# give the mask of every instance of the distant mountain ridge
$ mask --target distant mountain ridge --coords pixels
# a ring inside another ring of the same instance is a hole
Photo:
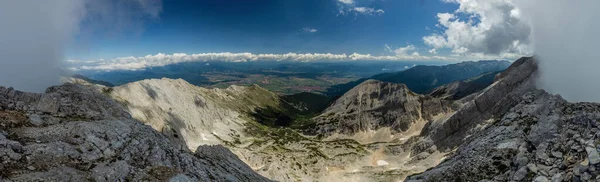
[[[397,83],[402,83],[408,86],[410,90],[416,93],[424,94],[436,87],[444,85],[455,81],[459,81],[469,79],[481,75],[485,73],[501,71],[509,67],[511,63],[508,61],[486,60],[480,61],[470,61],[442,66],[431,66],[419,65],[403,71],[392,73],[385,73],[376,75],[369,78],[365,78],[344,84],[332,86],[327,90],[326,94],[330,96],[337,96],[341,95],[355,86],[369,79],[372,79],[386,82]]]
[[[458,100],[469,95],[479,91],[485,88],[494,82],[496,75],[502,72],[498,71],[499,72],[491,72],[466,80],[461,81],[457,81],[444,85],[437,87],[428,93],[428,95],[439,98],[450,100]]]

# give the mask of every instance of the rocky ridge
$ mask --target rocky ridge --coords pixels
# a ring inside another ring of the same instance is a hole
[[[472,94],[478,92],[482,90],[493,83],[495,77],[499,72],[489,72],[491,73],[486,73],[477,77],[466,80],[456,81],[436,88],[429,92],[427,95],[438,98],[448,100],[459,100]]]
[[[464,180],[473,181],[482,180],[505,181],[591,181],[600,180],[598,168],[600,164],[600,158],[598,154],[600,150],[600,129],[598,121],[600,117],[600,104],[590,103],[569,103],[558,96],[551,95],[541,90],[529,92],[522,97],[522,101],[503,116],[481,132],[470,137],[465,143],[460,146],[453,156],[436,167],[421,174],[410,177],[410,181]]]
[[[195,152],[189,151],[186,147],[172,143],[162,134],[136,120],[132,119],[122,106],[99,92],[96,88],[68,83],[63,85],[48,88],[44,94],[19,92],[11,88],[0,87],[0,181],[7,181],[185,181],[267,181],[269,180],[257,174],[227,149],[221,146],[199,146]]]
[[[447,120],[429,125],[421,134],[421,143],[413,146],[412,150],[431,146],[443,151],[453,151],[448,159],[437,166],[420,174],[409,177],[407,181],[437,181],[441,180],[458,181],[590,181],[598,180],[598,151],[600,150],[598,121],[600,114],[599,104],[591,103],[570,103],[555,95],[551,95],[542,90],[535,89],[535,80],[537,73],[537,66],[534,58],[520,58],[509,69],[496,77],[496,82],[477,95],[460,110]]]
[[[373,80],[367,80],[349,91],[339,98],[320,115],[315,118],[317,124],[315,133],[328,136],[337,133],[349,135],[363,132],[374,131],[385,129],[392,133],[404,135],[396,135],[396,137],[403,137],[407,138],[412,134],[418,134],[426,123],[440,117],[442,115],[452,112],[452,101],[445,101],[426,95],[417,94],[409,90],[406,85],[402,84],[384,82]],[[379,139],[374,139],[373,143]]]

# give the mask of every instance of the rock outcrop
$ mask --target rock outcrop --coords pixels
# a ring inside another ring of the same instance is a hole
[[[162,134],[132,118],[120,104],[102,94],[95,88],[67,83],[63,85],[51,87],[43,94],[25,93],[8,88],[0,87],[0,181],[168,181],[267,181],[269,180],[257,174],[227,149],[221,146],[199,146],[195,153],[183,146],[172,142]]]
[[[438,116],[446,113],[450,111],[451,102],[446,102],[439,99],[428,96],[417,94],[409,90],[406,85],[402,84],[390,83],[373,80],[367,80],[346,93],[338,99],[319,116],[314,119],[317,120],[317,133],[326,135],[334,133],[352,134],[363,131],[376,130],[381,128],[388,127],[393,131],[398,132],[406,132],[419,123],[426,123],[434,119]],[[420,131],[422,128],[416,128],[415,131]]]
[[[600,117],[600,104],[590,103],[569,103],[558,96],[551,95],[542,90],[537,90],[534,83],[537,72],[537,66],[534,58],[520,58],[508,70],[496,76],[496,82],[477,95],[459,111],[447,120],[432,123],[421,133],[420,144],[412,146],[414,151],[425,146],[432,146],[444,151],[457,150],[451,153],[449,158],[437,166],[420,174],[409,177],[407,181],[479,181],[483,180],[500,181],[593,181],[600,180],[597,157],[600,150],[600,129],[597,122]]]
[[[535,81],[537,74],[537,65],[534,59],[530,57],[525,57],[516,61],[505,71],[497,76],[495,82],[478,94],[469,102],[449,118],[430,123],[420,134],[432,140],[437,148],[445,150],[454,148],[461,144],[466,137],[480,130],[483,125],[491,119],[502,117],[507,111],[520,102],[522,96],[528,92],[535,90]]]
[[[529,92],[522,97],[521,102],[484,130],[470,137],[465,143],[460,146],[453,156],[438,166],[421,174],[410,177],[410,181],[454,181],[458,180],[469,181],[489,180],[500,181],[595,181],[600,180],[600,163],[598,154],[600,150],[600,104],[592,103],[569,103],[558,96],[554,96],[540,90]]]

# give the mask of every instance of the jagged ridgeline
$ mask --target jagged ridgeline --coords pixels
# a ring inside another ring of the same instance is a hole
[[[324,96],[306,93],[286,96],[281,96],[258,86],[231,86],[225,89],[208,89],[195,86],[181,79],[156,79],[139,81],[115,87],[106,87],[75,78],[68,81],[79,83],[52,87],[44,94],[31,94],[4,88],[0,89],[0,156],[2,161],[0,177],[14,181],[33,181],[37,179],[59,179],[108,181],[125,180],[260,181],[269,179],[280,181],[500,181],[589,181],[599,180],[600,158],[598,152],[600,148],[600,105],[595,103],[569,103],[557,96],[535,88],[537,65],[535,59],[526,57],[515,61],[505,71],[485,72],[462,79],[450,81],[435,88],[413,91],[409,83],[394,83],[377,80],[366,80],[354,86],[337,99],[331,100]]]
[[[331,96],[340,96],[361,83],[369,79],[377,80],[385,82],[398,83],[404,84],[413,92],[421,94],[425,94],[437,87],[457,81],[461,81],[471,79],[487,73],[504,71],[511,63],[507,61],[499,61],[491,60],[489,61],[471,61],[441,66],[434,66],[418,65],[407,70],[393,73],[386,73],[375,75],[369,78],[360,79],[356,81],[350,82],[345,84],[335,85],[328,89],[325,93]]]

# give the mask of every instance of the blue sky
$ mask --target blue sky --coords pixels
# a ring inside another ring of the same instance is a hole
[[[415,46],[417,51],[425,54],[428,50],[421,38],[436,31],[437,12],[453,12],[459,5],[435,0],[373,0],[355,1],[351,6],[336,0],[223,0],[216,1],[212,0],[189,1],[185,0],[170,0],[162,2],[162,11],[158,18],[146,21],[140,31],[125,31],[114,34],[103,33],[91,35],[84,34],[78,37],[76,46],[70,48],[67,55],[68,59],[86,60],[109,59],[130,56],[141,56],[160,53],[189,53],[231,52],[270,53],[343,53],[350,54],[355,53],[378,55],[389,55],[394,53],[386,51],[386,44],[393,48],[404,47],[410,44]],[[361,13],[350,10],[355,7],[363,7],[383,10],[385,13]]]
[[[393,61],[438,61],[453,62],[496,59],[514,60],[522,56],[531,55],[531,29],[526,18],[516,6],[513,0],[233,0],[200,0],[196,1],[178,0],[148,0],[126,1],[109,0],[105,1],[87,1],[85,8],[87,14],[81,18],[79,32],[67,52],[66,59],[70,70],[130,70],[193,61],[226,61],[235,62],[258,61]]]

